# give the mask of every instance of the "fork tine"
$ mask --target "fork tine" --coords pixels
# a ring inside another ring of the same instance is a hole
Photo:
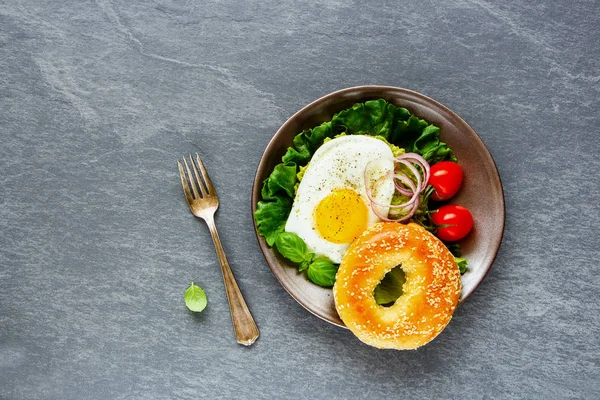
[[[196,181],[201,191],[202,195],[202,197],[206,197],[207,195],[207,191],[204,184],[199,175],[199,174],[198,170],[196,166],[196,161],[195,163],[192,156],[190,153],[190,158],[193,168],[196,179]]]
[[[182,163],[178,160],[177,162],[178,164],[179,172],[183,189],[186,199],[188,202],[188,204],[193,200],[188,183],[185,172],[184,171]]]
[[[198,192],[197,186],[191,171],[188,165],[186,158],[184,156],[184,163],[187,171],[187,175],[188,177],[193,190],[195,200],[200,198],[200,196]]]
[[[196,159],[207,187],[209,193],[216,194],[216,192],[211,180],[207,172],[203,163],[198,154],[197,152],[196,155]]]

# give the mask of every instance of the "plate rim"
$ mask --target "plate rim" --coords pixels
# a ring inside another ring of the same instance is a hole
[[[342,328],[347,329],[343,322],[332,320],[312,309],[294,293],[276,272],[267,255],[266,251],[271,252],[277,258],[273,249],[267,244],[265,239],[259,235],[254,217],[257,203],[261,200],[260,195],[260,189],[263,181],[259,179],[259,173],[264,169],[263,165],[267,162],[265,155],[273,153],[273,149],[278,143],[280,134],[301,115],[311,109],[336,97],[351,94],[360,94],[364,92],[376,91],[407,95],[419,100],[419,105],[426,106],[432,104],[440,110],[459,121],[464,127],[470,131],[471,135],[485,151],[487,156],[490,160],[495,173],[494,178],[500,189],[500,208],[499,212],[501,216],[500,235],[483,273],[472,289],[460,300],[459,305],[463,304],[476,290],[481,284],[491,269],[502,245],[505,230],[506,212],[504,189],[497,165],[490,151],[481,138],[463,118],[435,99],[413,90],[399,87],[382,85],[359,85],[336,90],[318,98],[307,104],[291,115],[277,130],[272,136],[264,150],[256,169],[253,181],[251,196],[251,214],[255,235],[264,258],[271,271],[280,284],[291,297],[304,308],[312,314],[325,321]]]

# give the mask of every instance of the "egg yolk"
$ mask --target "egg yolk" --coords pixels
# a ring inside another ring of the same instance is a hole
[[[315,227],[319,235],[324,239],[330,242],[338,244],[350,243],[360,235],[368,226],[368,210],[366,205],[361,196],[353,190],[349,189],[335,189],[331,193],[321,200],[315,209],[314,213]]]

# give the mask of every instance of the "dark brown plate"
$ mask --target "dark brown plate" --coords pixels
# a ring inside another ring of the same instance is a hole
[[[327,95],[304,107],[284,123],[269,143],[258,166],[252,193],[252,212],[256,210],[263,182],[271,173],[275,165],[281,162],[281,158],[292,143],[293,137],[305,129],[312,128],[332,118],[334,114],[359,102],[382,98],[398,106],[407,108],[413,114],[441,128],[441,139],[452,148],[464,172],[464,181],[461,190],[450,202],[463,205],[472,212],[474,219],[474,229],[461,243],[462,255],[469,260],[469,270],[462,278],[462,290],[461,303],[470,296],[484,278],[492,264],[500,246],[504,228],[505,211],[502,185],[493,159],[482,141],[466,122],[443,105],[430,98],[416,92],[400,88],[380,86],[360,86],[341,90]],[[345,327],[336,311],[331,290],[322,288],[308,281],[304,274],[299,274],[295,266],[284,259],[257,234],[259,244],[268,264],[281,284],[292,297],[314,315],[341,327]]]

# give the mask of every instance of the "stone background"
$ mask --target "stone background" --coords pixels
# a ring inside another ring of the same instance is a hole
[[[0,0],[0,399],[99,399],[236,398],[253,399],[596,398],[600,397],[600,308],[599,247],[600,6],[597,1],[486,1],[482,0],[371,2],[325,0],[317,2],[255,1]],[[426,347],[413,352],[380,351],[359,343],[349,332],[326,323],[308,313],[283,290],[266,264],[255,239],[249,203],[252,179],[265,146],[279,126],[300,107],[334,90],[364,84],[380,84],[410,88],[436,99],[464,118],[482,138],[496,161],[504,184],[507,213],[504,241],[493,268],[479,289],[459,310],[443,334]],[[249,349],[235,344],[222,280],[207,228],[189,214],[181,191],[175,160],[196,150],[202,156],[217,187],[222,203],[217,222],[226,252],[261,330],[261,338]],[[200,316],[187,311],[181,296],[191,280],[204,287],[210,301]]]

